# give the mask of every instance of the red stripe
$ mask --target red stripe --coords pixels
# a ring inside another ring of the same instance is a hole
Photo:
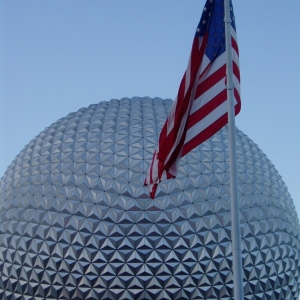
[[[232,48],[235,50],[239,57],[239,51],[238,46],[234,38],[232,36],[231,38]]]
[[[155,199],[156,189],[157,191],[158,184],[154,184],[152,187],[152,191],[151,189],[150,195],[151,199]]]
[[[221,67],[215,72],[208,77],[202,82],[198,85],[195,95],[195,99],[199,97],[210,89],[223,78],[226,76],[226,65],[224,65]]]
[[[154,183],[153,182],[152,173],[153,175],[153,166],[156,152],[156,150],[153,155],[153,156],[150,168],[150,184]]]
[[[241,108],[241,101],[239,93],[236,88],[235,90],[234,88],[234,96],[237,101],[237,104],[235,106],[235,115],[236,115],[240,112]]]
[[[161,145],[165,142],[163,141],[166,141],[167,133],[167,125],[168,119],[167,119],[161,131],[159,138],[158,144]],[[160,147],[161,147],[160,145],[159,149]],[[160,153],[160,149],[159,150]],[[166,145],[167,147],[167,144]]]
[[[204,142],[218,131],[229,122],[228,121],[227,113],[226,113],[222,116],[212,124],[184,145],[182,154],[182,158],[185,155],[200,144]]]
[[[165,170],[169,171],[169,170],[173,164],[176,160],[176,159],[181,157],[180,153],[182,148],[184,144],[185,139],[187,130],[187,121],[184,125],[184,130],[177,145],[173,150],[173,152],[170,152],[170,148],[168,154],[171,153],[170,157],[169,157],[168,161],[165,161]],[[174,131],[175,136],[177,132]],[[175,143],[173,143],[172,148],[174,144]],[[175,139],[174,142],[176,141]]]
[[[188,122],[188,129],[190,129],[192,127],[204,118],[213,111],[220,105],[225,101],[227,100],[227,90],[225,89],[215,97],[212,99],[191,115],[190,116]]]
[[[166,173],[168,174],[166,175],[167,179],[177,178],[175,177],[177,176],[175,176],[169,172],[167,171]]]
[[[158,177],[160,182],[162,177],[162,176],[165,168],[164,163],[163,161],[159,160],[158,161]]]
[[[233,62],[233,73],[237,78],[240,83],[240,72],[239,67],[233,60],[232,64]]]

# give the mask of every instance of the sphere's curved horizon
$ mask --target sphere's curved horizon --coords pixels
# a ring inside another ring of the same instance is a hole
[[[155,200],[150,199],[147,189],[143,186],[144,178],[157,143],[157,138],[172,104],[172,100],[133,97],[95,104],[72,113],[49,126],[30,142],[24,148],[8,168],[0,182],[0,299],[7,299],[182,299],[233,299],[231,232],[228,149],[228,134],[226,126],[208,140],[181,159],[178,177],[173,180],[164,181],[159,185]],[[293,202],[281,177],[263,152],[243,133],[237,129],[237,151],[245,299],[298,299],[300,278],[299,272],[300,226]]]

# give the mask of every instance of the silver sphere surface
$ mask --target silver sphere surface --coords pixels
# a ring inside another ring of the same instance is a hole
[[[220,299],[224,300],[233,299],[231,231],[227,126],[181,159],[179,172],[176,179],[161,182],[155,200],[150,199],[147,189],[143,186],[144,178],[157,143],[157,139],[173,100],[167,100],[135,97],[95,104],[72,113],[49,126],[30,142],[9,166],[0,183],[0,299]],[[300,226],[293,202],[280,176],[272,164],[259,148],[241,131],[237,130],[237,147],[239,188],[245,299],[277,299],[281,300],[297,299],[299,292],[299,276]]]

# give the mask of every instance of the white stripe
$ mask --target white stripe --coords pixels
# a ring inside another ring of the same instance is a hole
[[[191,110],[191,112],[190,114],[194,113],[203,106],[207,103],[209,102],[226,88],[225,83],[225,78],[223,78],[213,86],[203,94],[201,96],[194,100]]]
[[[234,87],[238,92],[240,96],[240,83],[237,77],[234,75],[233,78]]]
[[[190,70],[191,64],[191,57],[190,55],[187,68],[185,74],[185,87],[184,96],[185,96],[188,89],[190,85],[190,77],[191,73],[190,75],[191,69]]]
[[[178,175],[177,174],[177,172],[181,156],[181,154],[183,147],[182,147],[181,151],[178,157],[170,168],[169,170],[170,171],[168,172],[174,176]]]
[[[233,62],[234,60],[239,67],[239,59],[238,54],[232,46],[233,52],[232,51],[233,57]],[[233,39],[234,39],[236,44],[237,44],[238,46],[236,33],[233,27],[231,27],[231,35]]]
[[[232,26],[231,27],[231,35],[232,37],[235,41],[237,44],[237,37],[236,32]]]
[[[186,139],[185,140],[185,144],[188,142],[203,131],[221,117],[228,112],[228,104],[227,100],[226,100],[209,114],[207,116],[197,123],[187,131]],[[235,98],[235,100],[235,105],[237,102]]]
[[[200,71],[199,73],[201,77],[202,74],[210,63],[211,63],[210,59],[204,54],[200,67]]]
[[[146,183],[150,184],[154,184],[158,182],[158,166],[157,151],[156,151],[153,156],[151,163],[152,163],[152,174],[151,171],[151,166],[150,164],[148,172],[147,176],[147,180]],[[152,183],[151,180],[151,176],[152,178]]]
[[[237,65],[238,67],[239,65],[239,58],[237,52],[232,48],[233,49],[232,54],[232,59]]]
[[[205,75],[201,73],[200,77],[201,76],[202,76],[198,82],[198,84],[199,84],[205,80],[214,73],[218,70],[223,66],[226,64],[226,54],[225,52],[222,54],[214,60],[211,64],[211,65],[206,72]],[[206,55],[205,56],[206,58]]]

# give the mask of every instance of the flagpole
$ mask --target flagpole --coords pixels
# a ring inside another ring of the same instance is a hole
[[[227,82],[228,113],[229,148],[230,170],[230,180],[231,202],[231,221],[232,227],[231,234],[233,258],[233,276],[234,296],[234,300],[244,300],[243,279],[242,254],[241,251],[241,237],[239,213],[237,167],[235,126],[234,95],[233,70],[232,63],[231,29],[230,4],[230,0],[224,0],[224,4],[225,16],[224,20],[225,24],[225,33],[227,60],[226,68]]]

